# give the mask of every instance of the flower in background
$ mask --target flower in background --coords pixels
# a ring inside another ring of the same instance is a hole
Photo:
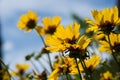
[[[116,6],[111,9],[109,8],[106,8],[100,11],[96,10],[94,10],[92,11],[92,15],[94,19],[94,21],[89,19],[90,18],[86,18],[87,24],[88,22],[91,26],[91,28],[94,28],[96,32],[98,30],[103,31],[103,33],[108,34],[110,34],[111,31],[113,31],[114,27],[118,26],[119,24],[120,26],[120,19],[118,15],[118,9]]]
[[[106,72],[102,74],[100,80],[113,80],[113,78],[112,74],[108,71],[106,71]]]
[[[114,53],[120,53],[120,34],[116,34],[112,33],[109,35],[110,37],[110,43],[109,45],[109,42],[108,37],[106,34],[104,42],[103,40],[98,41],[100,42],[100,44],[99,51],[103,51],[107,52],[112,53],[111,48],[112,49]],[[111,47],[110,49],[110,45],[111,44]]]
[[[84,60],[86,67],[88,70],[88,71],[93,72],[91,71],[95,70],[95,68],[99,65],[100,61],[100,56],[98,55],[93,55],[89,58],[91,59],[86,59]],[[81,68],[83,68],[83,67],[80,63],[79,66]],[[81,70],[82,73],[85,72],[84,69]],[[83,71],[82,72],[82,70],[83,70]]]
[[[36,27],[37,32],[42,35],[47,35],[48,34],[52,35],[56,30],[56,28],[60,25],[61,19],[59,16],[54,16],[53,18],[45,17],[42,22],[43,26],[44,27],[38,27],[40,26]]]
[[[23,75],[25,71],[29,69],[30,65],[28,64],[16,64],[17,71],[15,71],[11,72],[11,75],[16,76]]]
[[[18,28],[22,30],[25,30],[25,32],[28,32],[33,29],[37,26],[38,18],[37,14],[34,12],[30,11],[29,10],[27,14],[23,14],[20,18],[20,21],[18,23]]]
[[[63,75],[74,74],[78,74],[78,70],[76,66],[76,64],[74,58],[73,58],[65,57],[67,58],[62,58],[63,62],[61,63],[60,64],[58,60],[58,64],[56,61],[53,63],[54,67],[54,71],[49,75],[48,80],[59,80],[59,76]],[[59,58],[58,57],[58,59],[59,59]],[[80,69],[81,71],[81,68]]]

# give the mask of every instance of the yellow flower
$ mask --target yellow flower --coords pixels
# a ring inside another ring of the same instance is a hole
[[[43,26],[44,27],[37,27],[36,29],[39,34],[44,35],[50,34],[50,35],[54,33],[55,32],[57,27],[60,25],[61,19],[59,16],[54,16],[53,18],[45,17],[42,22]]]
[[[45,40],[45,41],[48,46],[46,49],[51,51],[52,52],[56,52],[60,51],[62,52],[66,51],[69,52],[69,57],[79,57],[79,55],[84,54],[83,56],[84,56],[86,52],[86,48],[89,44],[91,41],[90,37],[88,40],[87,36],[83,35],[84,36],[80,36],[80,30],[79,32],[80,26],[80,25],[75,22],[72,24],[71,24],[65,28],[63,26],[59,26],[54,34],[55,35],[49,36],[47,36]]]
[[[118,9],[116,6],[112,8],[113,9],[107,8],[103,9],[102,11],[94,10],[92,11],[92,15],[94,19],[94,21],[93,21],[88,18],[86,18],[87,24],[88,22],[91,26],[91,28],[97,29],[95,31],[99,30],[104,32],[105,34],[109,34],[114,28],[115,27],[119,25],[120,25],[120,18],[118,16]]]
[[[51,51],[54,52],[67,50],[65,49],[71,45],[71,44],[75,44],[77,40],[78,39],[80,34],[79,31],[80,25],[76,23],[72,24],[70,24],[70,25],[66,27],[66,28],[65,30],[64,26],[59,26],[54,34],[55,35],[49,36],[47,36],[45,40],[45,41],[48,46],[46,49]]]
[[[28,32],[33,29],[37,26],[38,18],[37,14],[34,12],[30,11],[29,10],[27,14],[23,14],[20,18],[20,21],[18,23],[18,28],[22,30],[25,30],[25,32]]]
[[[108,71],[107,71],[104,73],[103,74],[100,79],[101,80],[113,80],[113,78],[112,74]]]
[[[86,60],[85,61],[86,66],[88,69],[88,70],[92,71],[99,65],[100,61],[100,56],[98,55],[92,55],[92,57],[90,59]]]
[[[30,65],[28,64],[16,64],[16,68],[19,70],[23,70],[24,71],[28,70],[28,69]]]
[[[12,71],[11,74],[13,76],[23,75],[26,70],[29,70],[27,69],[31,66],[28,64],[16,64],[17,71]]]
[[[109,35],[110,39],[111,47],[110,49],[109,39],[108,41],[108,36],[106,35],[105,37],[106,41],[101,40],[99,41],[100,43],[99,51],[103,51],[107,52],[112,53],[111,50],[112,49],[114,53],[120,53],[120,34],[116,34],[112,33]]]
[[[58,80],[58,79],[60,75],[69,74],[78,74],[78,70],[76,66],[76,64],[74,58],[71,58],[67,57],[65,58],[61,58],[63,59],[63,63],[59,64],[58,62],[58,65],[55,61],[54,66],[54,70],[50,75],[48,78],[48,80]],[[81,70],[81,69],[80,68],[80,70]]]
[[[90,59],[84,60],[86,66],[89,71],[91,72],[99,65],[100,61],[100,56],[98,55],[92,55]],[[81,67],[81,71],[83,74],[84,70],[82,66],[82,64],[79,64],[80,69]]]

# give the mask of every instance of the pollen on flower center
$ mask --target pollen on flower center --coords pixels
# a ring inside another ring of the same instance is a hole
[[[26,25],[29,29],[31,29],[35,28],[36,24],[35,20],[30,19]]]

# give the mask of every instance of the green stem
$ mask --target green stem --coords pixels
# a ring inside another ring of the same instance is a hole
[[[53,71],[52,64],[49,53],[47,53],[48,58],[49,62],[49,65],[52,71]],[[45,48],[46,46],[46,45],[43,38],[41,34],[39,34],[40,37],[44,45]],[[36,31],[38,34],[37,30]]]
[[[30,60],[31,64],[33,65],[37,72],[38,73],[39,73],[39,69],[37,67],[33,62],[34,61]]]
[[[66,80],[69,80],[69,78],[66,72]]]
[[[82,80],[82,78],[79,67],[77,62],[77,58],[75,58],[75,60],[77,67],[79,75],[80,80]]]
[[[66,80],[64,78],[64,75],[61,75],[62,79],[62,80]]]
[[[80,58],[80,62],[86,74],[87,80],[90,80],[88,76],[89,74],[89,73],[86,66],[84,61],[81,60],[81,58]]]
[[[50,57],[49,53],[47,53],[48,57],[49,63],[50,66],[52,71],[53,71],[53,69]]]
[[[45,70],[49,73],[50,73],[41,62],[39,59],[38,62],[44,70]]]
[[[4,62],[3,62],[1,58],[0,57],[0,62],[5,68],[5,69],[7,72],[9,76],[10,80],[11,80],[11,76],[8,70],[8,68]]]
[[[120,63],[118,62],[116,57],[113,51],[111,42],[110,37],[108,34],[108,40],[110,47],[112,54],[112,55],[114,59],[118,65],[119,67],[120,65]]]

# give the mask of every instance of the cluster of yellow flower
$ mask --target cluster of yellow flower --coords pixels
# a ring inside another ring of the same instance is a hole
[[[100,11],[96,10],[93,10],[92,13],[94,20],[90,20],[89,18],[85,18],[86,21],[89,25],[86,31],[87,32],[82,35],[81,36],[80,30],[80,26],[81,25],[76,22],[72,22],[74,23],[65,26],[61,24],[61,19],[59,16],[55,16],[52,18],[46,17],[41,21],[42,25],[38,25],[38,15],[34,12],[30,11],[26,14],[24,14],[20,17],[20,21],[18,23],[18,28],[25,31],[25,32],[29,32],[34,29],[41,38],[44,44],[44,47],[41,52],[36,58],[37,61],[45,52],[48,56],[49,62],[52,72],[48,72],[47,74],[47,69],[44,68],[44,70],[41,74],[34,71],[24,80],[27,80],[27,78],[31,80],[37,78],[35,79],[42,80],[99,80],[116,80],[120,79],[120,76],[116,74],[120,73],[120,69],[119,68],[116,72],[115,70],[108,67],[108,69],[98,72],[96,68],[102,66],[100,65],[105,65],[106,67],[106,62],[102,63],[100,57],[101,59],[101,56],[97,54],[93,53],[95,54],[89,52],[88,48],[92,42],[97,41],[99,45],[98,51],[103,52],[107,52],[111,54],[115,60],[116,66],[120,67],[120,36],[119,31],[120,23],[120,19],[118,15],[118,9],[116,6],[111,8],[106,8]],[[28,65],[23,65],[27,67],[24,67],[19,65],[15,66],[18,68],[17,75],[21,77],[28,67]],[[58,52],[60,55],[56,57],[54,62],[51,62],[51,57],[49,54],[53,53],[51,52]],[[29,55],[25,58],[28,60],[34,56]],[[95,76],[95,73],[100,73],[98,74]],[[96,76],[97,76],[99,77],[97,79]],[[29,76],[32,75],[32,77]]]

